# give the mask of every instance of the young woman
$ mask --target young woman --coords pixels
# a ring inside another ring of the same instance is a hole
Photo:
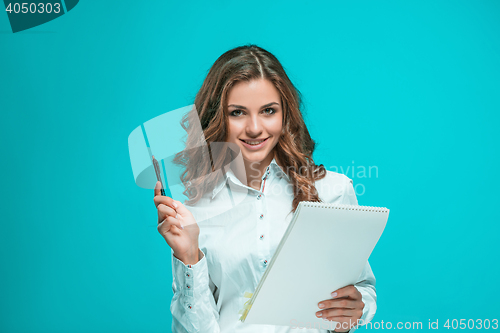
[[[201,123],[202,139],[212,147],[212,155],[208,157],[196,150],[186,148],[175,160],[186,168],[182,178],[188,199],[185,203],[160,195],[159,182],[155,190],[154,200],[158,213],[158,230],[172,249],[173,289],[174,295],[171,304],[173,332],[330,332],[317,328],[301,328],[291,322],[291,326],[249,325],[241,322],[239,312],[248,299],[244,297],[245,292],[254,292],[300,201],[315,201],[358,205],[351,180],[344,175],[325,170],[323,165],[315,166],[312,156],[315,144],[306,128],[300,109],[301,105],[300,94],[289,79],[279,61],[269,52],[255,45],[245,45],[226,52],[214,63],[195,99],[196,115]],[[375,278],[367,261],[365,268],[356,284],[332,291],[332,299],[318,300],[317,317],[339,322],[335,332],[346,332],[360,319],[366,323],[372,319],[376,310]],[[200,140],[200,134],[187,125],[188,135],[186,146],[195,147]],[[239,151],[225,147],[214,149],[217,142],[237,147]],[[232,163],[240,152],[243,163]]]

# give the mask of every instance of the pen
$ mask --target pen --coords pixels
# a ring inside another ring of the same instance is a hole
[[[163,188],[163,184],[161,180],[159,164],[158,163],[153,154],[152,158],[153,164],[157,178],[158,182],[159,180],[161,184],[161,194],[162,196],[166,196],[165,192]]]

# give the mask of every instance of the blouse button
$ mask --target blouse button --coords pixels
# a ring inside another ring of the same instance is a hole
[[[264,217],[264,215],[262,214],[258,217],[262,220]]]
[[[263,263],[264,266],[267,266],[268,262],[267,260],[264,260]]]
[[[260,200],[262,196],[263,195],[258,195],[257,198],[257,200]]]
[[[185,276],[190,277],[190,274],[188,273],[185,274],[187,275]]]
[[[187,304],[187,308],[189,309],[193,309],[192,308],[191,304]]]
[[[190,285],[186,285],[187,289],[190,289]]]
[[[263,240],[264,236],[263,234],[262,236],[261,234],[260,239]]]

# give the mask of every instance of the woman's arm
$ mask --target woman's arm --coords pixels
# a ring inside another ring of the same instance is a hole
[[[218,323],[219,317],[219,313],[216,306],[214,296],[214,292],[216,288],[209,276],[208,271],[207,261],[204,253],[200,249],[199,253],[200,259],[196,264],[186,265],[172,254],[172,260],[173,282],[172,286],[174,294],[170,307],[173,319],[172,324],[172,332],[177,333],[195,332],[220,333],[220,328]]]
[[[173,319],[172,326],[172,332],[199,332],[203,327],[203,332],[214,333],[219,333],[220,329],[218,324],[219,316],[213,295],[215,287],[209,276],[205,254],[199,248],[198,242],[199,234],[199,228],[193,215],[182,203],[166,196],[161,195],[161,182],[156,183],[154,201],[158,211],[158,230],[167,242],[171,249],[173,283],[172,286],[174,294],[171,303],[171,311]]]

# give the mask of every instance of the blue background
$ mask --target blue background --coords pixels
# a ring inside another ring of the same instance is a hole
[[[358,196],[359,204],[391,208],[388,225],[370,260],[377,281],[378,309],[374,322],[421,321],[426,328],[429,319],[442,325],[446,319],[498,319],[499,244],[498,177],[500,58],[500,4],[495,1],[379,1],[329,2],[256,1],[238,4],[228,1],[192,2],[182,5],[172,2],[109,2],[87,0],[79,3],[71,12],[47,24],[13,35],[5,12],[0,14],[0,67],[1,153],[0,332],[170,332],[171,285],[170,247],[157,232],[153,192],[135,186],[128,153],[127,139],[130,132],[144,122],[167,111],[191,104],[210,66],[225,50],[252,42],[274,53],[304,96],[306,121],[317,144],[314,160],[334,171],[342,168],[364,194]],[[375,166],[370,177],[352,176],[352,168]]]

